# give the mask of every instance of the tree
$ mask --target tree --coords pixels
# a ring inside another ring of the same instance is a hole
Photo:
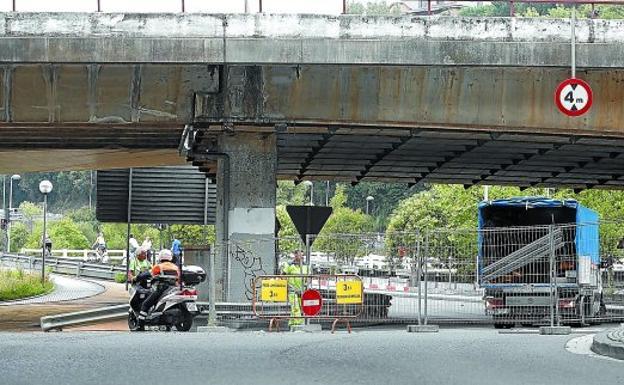
[[[28,229],[24,223],[20,222],[13,222],[11,226],[11,252],[17,252],[25,246],[28,239],[30,233]]]
[[[353,210],[345,206],[347,200],[343,186],[338,186],[336,193],[332,199],[331,204],[333,212],[313,245],[320,251],[332,254],[335,256],[337,262],[341,263],[352,264],[355,258],[366,254],[368,247],[366,239],[361,236],[373,230],[373,221],[371,217],[365,214],[360,210]]]
[[[359,208],[365,211],[366,207],[366,198],[373,195],[374,199],[369,206],[369,213],[374,219],[374,228],[378,230],[383,230],[387,225],[388,218],[394,209],[401,200],[413,194],[416,190],[410,188],[407,184],[395,183],[362,182],[354,186],[348,185],[344,186],[347,198],[346,202],[346,206],[353,208]]]
[[[61,219],[63,220],[50,223],[47,231],[53,243],[53,249],[85,249],[89,247],[89,242],[75,222],[68,218]],[[35,225],[34,229],[29,235],[25,246],[28,248],[39,248],[42,246],[43,232],[43,224],[39,220]]]
[[[278,181],[276,193],[276,197],[277,205],[303,205],[306,200],[306,186],[302,183],[296,185],[290,181]]]
[[[39,184],[42,180],[47,179],[51,181],[54,187],[53,191],[49,194],[48,198],[49,210],[53,212],[61,212],[68,209],[72,209],[82,207],[89,204],[89,194],[92,188],[89,171],[64,171],[62,172],[24,173],[18,184],[14,184],[14,194],[15,202],[27,201],[36,202],[42,201],[42,196],[39,190]]]
[[[394,9],[384,1],[369,1],[365,5],[360,2],[354,1],[350,1],[347,6],[347,12],[351,14],[361,14],[369,16],[397,15],[401,13],[398,9]]]
[[[184,247],[195,246],[206,246],[213,245],[215,241],[215,226],[211,225],[204,226],[202,225],[191,225],[173,224],[168,226],[167,231],[168,236],[165,242],[163,247],[169,248],[175,236],[179,239]]]
[[[298,233],[291,219],[286,210],[285,206],[281,205],[276,207],[276,216],[280,225],[280,229],[278,234],[279,242],[278,247],[280,252],[288,253],[298,249],[304,249]]]
[[[388,227],[386,231],[386,255],[393,259],[400,249],[406,250],[407,256],[413,256],[425,244],[427,253],[426,257],[431,258],[438,263],[447,266],[452,261],[462,267],[461,273],[468,274],[474,272],[474,257],[477,253],[477,204],[482,200],[483,188],[474,188],[465,189],[459,185],[432,185],[429,190],[421,192],[401,202],[390,218]],[[492,186],[489,193],[489,199],[495,199],[522,196],[542,195],[543,190],[532,189],[522,192],[516,187]]]
[[[29,201],[25,201],[20,204],[19,209],[23,216],[23,220],[31,233],[33,231],[33,227],[35,220],[40,220],[43,213],[43,209],[35,204]]]

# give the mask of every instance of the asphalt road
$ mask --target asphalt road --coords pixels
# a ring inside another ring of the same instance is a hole
[[[344,332],[333,335],[327,332],[317,334],[246,332],[184,334],[180,333],[148,332],[136,334],[99,332],[0,334],[0,381],[3,385],[24,384],[215,384],[340,384],[475,384],[479,385],[498,384],[572,384],[592,385],[624,383],[624,362],[571,353],[564,347],[574,336],[500,335],[492,329],[468,329],[443,329],[437,334],[409,334],[401,330],[361,330],[349,335]]]

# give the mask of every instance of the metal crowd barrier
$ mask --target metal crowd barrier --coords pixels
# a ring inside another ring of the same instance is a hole
[[[351,333],[351,320],[356,318],[362,314],[364,302],[364,292],[361,278],[357,275],[349,274],[324,275],[320,274],[311,274],[309,275],[265,275],[259,276],[254,280],[253,311],[254,315],[262,319],[270,319],[269,330],[276,326],[279,330],[279,321],[284,320],[306,320],[333,320],[332,334],[335,330],[338,322],[344,322]],[[275,304],[286,305],[275,309]]]

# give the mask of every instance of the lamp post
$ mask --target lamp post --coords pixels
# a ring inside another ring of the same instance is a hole
[[[42,274],[41,278],[43,283],[45,280],[45,246],[46,248],[45,241],[47,231],[46,226],[47,228],[47,195],[51,192],[53,187],[51,182],[47,180],[40,181],[39,188],[40,192],[44,195],[43,216],[43,225],[42,248]]]
[[[304,185],[309,187],[310,189],[310,201],[309,203],[311,206],[314,205],[313,200],[313,182],[309,181],[304,181],[303,183]]]
[[[369,213],[369,203],[374,200],[374,197],[369,195],[369,196],[366,197],[366,215],[370,214]]]
[[[11,251],[11,222],[12,204],[13,184],[13,180],[18,181],[21,179],[21,175],[15,174],[11,176],[10,184],[9,199],[9,211],[8,215],[7,215],[6,211],[5,214],[7,222],[7,252],[10,253]]]

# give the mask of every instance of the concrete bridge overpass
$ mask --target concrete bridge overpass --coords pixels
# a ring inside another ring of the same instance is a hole
[[[552,95],[557,84],[569,76],[570,27],[569,20],[506,18],[383,17],[291,15],[111,14],[36,14],[0,13],[0,172],[147,166],[192,162],[217,179],[217,240],[255,241],[265,272],[273,271],[273,236],[276,179],[382,180],[408,183],[431,182],[533,186],[568,186],[575,189],[624,187],[624,107],[624,21],[577,20],[577,75],[590,83],[594,91],[594,107],[581,118],[566,118],[555,109]],[[241,260],[224,253],[219,260],[226,269]]]
[[[176,150],[184,124],[208,129],[211,138],[226,126],[227,130],[278,133],[278,178],[326,178],[356,181],[368,178],[412,182],[427,178],[434,182],[446,178],[435,170],[448,168],[457,157],[462,165],[481,151],[509,154],[504,160],[476,164],[446,181],[469,184],[478,181],[585,186],[619,184],[612,170],[591,178],[568,174],[578,168],[591,175],[607,158],[612,166],[618,162],[623,111],[620,107],[624,45],[624,21],[578,20],[576,51],[580,76],[590,82],[597,96],[591,112],[583,118],[565,118],[551,104],[554,86],[569,75],[569,20],[506,18],[384,17],[289,15],[240,15],[0,13],[0,169],[8,171],[80,168],[98,168],[181,163]],[[370,149],[359,162],[340,142],[352,143],[363,139]],[[592,145],[596,153],[562,164],[569,154],[578,155],[578,145]],[[406,139],[425,135],[429,141]],[[445,140],[430,142],[435,135],[442,135]],[[521,169],[519,163],[542,167]]]

